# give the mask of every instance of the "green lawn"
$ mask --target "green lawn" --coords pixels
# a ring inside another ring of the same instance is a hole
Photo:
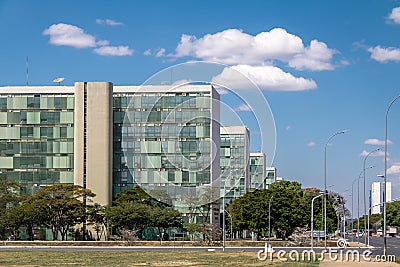
[[[101,266],[200,266],[231,266],[229,267],[243,266],[318,266],[318,263],[288,263],[290,262],[283,263],[276,260],[274,262],[266,261],[258,261],[256,252],[200,252],[178,251],[95,251],[61,251],[57,252],[51,251],[2,251],[0,254],[0,266]]]

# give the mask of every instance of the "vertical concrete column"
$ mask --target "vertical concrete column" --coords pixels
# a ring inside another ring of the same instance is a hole
[[[83,186],[86,184],[86,188],[92,190],[96,195],[94,202],[104,205],[110,205],[112,200],[112,157],[113,150],[112,146],[113,138],[113,113],[112,109],[113,97],[113,87],[112,83],[106,82],[79,82],[75,84],[75,113],[74,124],[75,128],[74,137],[74,183]]]

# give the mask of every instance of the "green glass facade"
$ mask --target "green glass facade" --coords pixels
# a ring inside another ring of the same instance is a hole
[[[263,189],[265,188],[265,158],[264,154],[259,153],[255,154],[250,153],[250,162],[249,160],[250,167],[249,165],[250,173],[250,190]]]
[[[248,143],[249,145],[247,131],[240,133],[234,133],[224,132],[223,130],[230,127],[221,127],[220,142],[220,163],[221,175],[220,194],[221,196],[225,195],[225,201],[226,205],[230,203],[235,199],[245,194],[248,190],[248,162],[249,160]]]
[[[5,179],[19,182],[28,194],[32,194],[41,186],[57,183],[74,183],[73,161],[74,145],[74,94],[9,94],[0,94],[0,175]]]
[[[113,139],[113,190],[114,194],[139,184],[148,190],[165,190],[173,199],[174,206],[178,204],[182,186],[187,188],[209,184],[211,180],[211,172],[210,168],[211,160],[211,144],[210,140],[211,128],[211,97],[210,92],[195,92],[191,93],[171,92],[164,93],[160,92],[137,92],[133,93],[114,93],[113,100],[113,112],[114,116]]]

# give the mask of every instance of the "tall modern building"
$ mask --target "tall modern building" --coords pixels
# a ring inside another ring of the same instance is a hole
[[[373,182],[372,185],[370,200],[371,200],[371,214],[379,214],[383,211],[381,210],[383,199],[383,193],[384,183],[380,182]],[[391,182],[387,182],[386,185],[386,202],[390,202],[392,198],[391,195]]]
[[[221,185],[220,183],[221,188],[220,195],[225,197],[225,201],[226,205],[230,203],[235,199],[242,196],[250,190],[250,182],[249,161],[250,157],[249,148],[249,130],[244,126],[220,126],[220,151]]]
[[[0,177],[19,182],[27,193],[33,193],[43,186],[59,183],[75,183],[90,189],[97,195],[94,201],[104,205],[110,205],[114,194],[139,184],[149,192],[153,190],[166,192],[175,206],[185,208],[187,198],[207,192],[209,188],[219,190],[219,144],[220,140],[219,125],[219,95],[211,85],[157,86],[115,86],[111,83],[103,82],[79,82],[72,86],[42,86],[0,87]],[[218,218],[218,211],[211,212],[211,221]]]
[[[250,155],[249,167],[250,175],[250,190],[263,189],[265,189],[266,183],[265,178],[266,180],[266,158],[264,153],[262,152],[251,152]]]
[[[148,192],[157,192],[164,191],[171,197],[173,205],[183,213],[185,218],[190,218],[189,202],[195,197],[206,199],[219,198],[219,145],[219,94],[209,85],[187,85],[178,87],[156,86],[133,87],[135,86],[114,87],[113,106],[114,121],[113,126],[113,144],[114,148],[113,159],[113,188],[114,194],[138,184]],[[211,213],[211,221],[217,221],[219,215],[218,210],[213,209]],[[212,196],[204,195],[213,192]]]

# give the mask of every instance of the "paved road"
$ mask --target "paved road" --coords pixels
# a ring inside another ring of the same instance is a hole
[[[400,259],[400,238],[399,238],[390,237],[386,239],[387,241],[387,255],[394,255],[397,257],[396,258]],[[370,245],[375,247],[375,248],[371,250],[373,251],[374,255],[382,255],[383,253],[383,239],[381,236],[380,238],[376,237],[370,237]]]

